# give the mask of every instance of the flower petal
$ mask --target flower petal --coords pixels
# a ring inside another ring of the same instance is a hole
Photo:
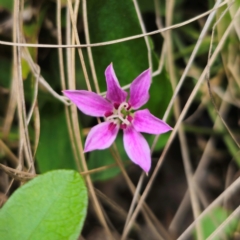
[[[124,142],[124,147],[129,157],[134,163],[138,165],[147,173],[149,172],[151,165],[151,155],[149,146],[147,142],[144,137],[131,126],[130,126],[123,130],[125,131],[124,132],[123,140]]]
[[[160,119],[151,114],[149,110],[148,109],[144,109],[144,110],[135,111],[132,123],[137,132],[142,132],[152,134],[161,134],[169,131],[173,129],[166,123]]]
[[[105,73],[106,80],[107,86],[107,91],[106,98],[114,103],[118,103],[118,104],[123,102],[126,101],[127,93],[126,91],[122,90],[120,86],[117,78],[114,71],[112,63],[106,68]]]
[[[119,128],[119,126],[111,122],[103,122],[93,127],[90,131],[87,137],[85,144],[84,152],[87,152],[98,149],[105,149],[111,146],[111,145],[114,141],[116,138]]]
[[[64,90],[63,92],[65,96],[69,98],[84,114],[96,117],[99,117],[104,116],[105,113],[113,111],[113,107],[111,103],[109,102],[104,98],[93,92],[91,92],[84,90]]]
[[[133,109],[137,109],[144,105],[148,100],[149,98],[149,90],[151,82],[151,73],[150,68],[139,75],[132,83],[130,87],[130,96],[129,103]]]

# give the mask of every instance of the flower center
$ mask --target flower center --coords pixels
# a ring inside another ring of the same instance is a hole
[[[120,128],[124,129],[129,125],[130,125],[133,119],[131,110],[131,106],[129,103],[125,102],[124,102],[119,105],[120,104],[114,104],[114,111],[110,113],[110,112],[105,113],[106,120],[109,121],[110,121],[116,124],[120,124]]]

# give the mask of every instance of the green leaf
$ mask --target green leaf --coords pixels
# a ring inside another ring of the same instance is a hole
[[[65,116],[64,111],[58,112],[54,114],[55,109],[51,109],[51,108],[51,104],[48,104],[48,108],[50,112],[49,115],[44,114],[46,115],[41,118],[41,130],[39,144],[36,155],[37,161],[38,166],[41,173],[51,170],[63,168],[76,169],[76,167],[73,155]],[[52,107],[52,108],[56,108],[56,104],[52,106]]]
[[[126,37],[142,33],[135,9],[132,1],[125,1],[101,0],[97,1],[89,0],[87,2],[90,37],[92,43],[107,41]],[[146,44],[144,38],[111,45],[92,48],[93,56],[101,91],[106,91],[104,72],[107,66],[112,62],[121,86],[128,84],[143,71],[149,68],[147,50]]]
[[[2,8],[8,10],[10,12],[14,11],[13,10],[13,0],[1,0],[0,5],[0,10]]]
[[[118,39],[131,36],[142,33],[134,5],[132,1],[126,1],[100,0],[98,1],[88,0],[88,19],[91,43],[101,42]],[[121,86],[131,83],[141,72],[149,68],[148,59],[148,52],[144,38],[128,41],[111,45],[92,48],[93,56],[97,74],[100,85],[101,91],[106,91],[106,86],[104,72],[107,66],[112,62]],[[150,90],[150,100],[147,106],[150,110],[156,110],[152,113],[158,116],[162,116],[171,97],[172,93],[170,82],[165,70],[161,75],[156,76],[153,80],[153,83]],[[155,69],[158,64],[158,60],[156,57],[154,52],[152,52],[153,68]],[[149,39],[150,43],[152,43],[150,37]]]
[[[1,239],[18,239],[25,240],[29,239],[33,240],[46,239],[56,240],[61,239],[77,239],[81,230],[85,219],[88,201],[87,192],[83,179],[77,172],[70,170],[57,170],[39,176],[27,183],[17,190],[13,194],[0,211],[0,233]]]
[[[212,211],[212,214],[207,216],[204,218],[203,219],[201,223],[201,231],[202,229],[204,239],[207,239],[217,228],[222,222],[226,220],[229,215],[229,214],[225,209],[218,207]],[[232,220],[224,229],[224,233],[229,237],[236,227],[238,222],[237,218]],[[195,234],[195,239],[197,239],[197,236],[195,231],[194,236]],[[218,238],[213,239],[216,240],[220,238]],[[221,236],[223,235],[222,233]]]

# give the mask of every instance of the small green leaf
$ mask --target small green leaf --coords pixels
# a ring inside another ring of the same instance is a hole
[[[85,219],[88,201],[87,192],[83,179],[77,172],[70,170],[57,170],[39,176],[27,183],[16,191],[10,198],[3,207],[0,212],[0,233],[1,239],[19,239],[23,240],[28,239],[34,240],[45,239],[57,240],[62,239],[77,239],[81,230]]]
[[[202,229],[204,239],[207,239],[217,228],[220,224],[228,218],[229,214],[225,209],[218,207],[212,211],[211,215],[209,215],[204,218],[203,219],[201,223],[201,231]],[[237,217],[236,219],[232,219],[234,220],[224,228],[224,235],[226,235],[229,237],[236,227],[238,222]],[[195,234],[195,239],[197,239],[197,236],[195,231],[194,236]],[[220,239],[218,238],[214,238],[214,240]],[[223,236],[223,234],[220,235]],[[232,238],[227,238],[230,239]]]

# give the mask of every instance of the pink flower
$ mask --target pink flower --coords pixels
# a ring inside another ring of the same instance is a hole
[[[140,132],[152,134],[161,134],[173,129],[168,124],[154,116],[146,109],[135,111],[144,105],[149,100],[149,90],[151,82],[151,73],[149,69],[140,74],[131,84],[130,89],[130,96],[127,101],[127,92],[122,89],[121,88],[111,63],[107,68],[105,72],[107,87],[107,93],[105,98],[95,93],[84,90],[67,90],[63,91],[64,95],[68,97],[84,114],[96,117],[105,117],[105,122],[98,124],[91,129],[86,139],[84,151],[87,152],[99,149],[105,149],[111,146],[116,138],[119,129],[123,129],[123,140],[125,149],[129,157],[134,163],[138,165],[147,173],[149,172],[151,165],[151,155],[149,146],[147,142]]]

